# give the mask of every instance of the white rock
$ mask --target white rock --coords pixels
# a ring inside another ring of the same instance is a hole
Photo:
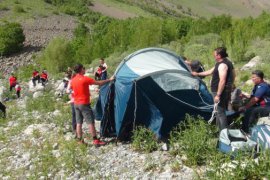
[[[256,56],[253,58],[246,64],[240,69],[243,70],[247,70],[251,69],[255,67],[260,63],[261,63],[261,57],[260,56]]]
[[[37,98],[42,96],[43,94],[43,92],[39,91],[35,92],[34,91],[33,98]]]
[[[55,110],[52,114],[54,115],[52,116],[57,116],[61,115],[61,112],[59,110]]]

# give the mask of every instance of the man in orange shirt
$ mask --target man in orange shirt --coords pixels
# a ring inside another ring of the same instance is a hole
[[[83,139],[82,138],[82,128],[83,118],[87,122],[89,129],[90,134],[93,136],[93,144],[97,146],[104,145],[106,143],[101,141],[97,138],[96,133],[94,118],[94,115],[90,105],[90,98],[89,85],[93,85],[93,84],[101,86],[102,85],[113,80],[114,78],[112,77],[109,79],[99,81],[95,81],[95,80],[86,76],[84,76],[85,72],[85,69],[82,64],[77,64],[74,68],[74,70],[76,74],[73,78],[71,82],[71,88],[73,91],[74,102],[76,118],[77,128],[76,126],[77,136],[78,140],[79,138],[79,143],[84,143]]]

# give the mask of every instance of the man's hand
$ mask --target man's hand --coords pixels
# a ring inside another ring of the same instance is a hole
[[[109,80],[112,81],[116,78],[115,77],[114,75],[110,77]]]
[[[199,73],[193,71],[190,73],[194,76],[198,76]]]
[[[214,102],[217,103],[221,102],[220,101],[220,96],[215,96],[214,98]]]
[[[247,111],[246,110],[246,108],[247,107],[243,106],[239,108],[238,111],[243,112]]]

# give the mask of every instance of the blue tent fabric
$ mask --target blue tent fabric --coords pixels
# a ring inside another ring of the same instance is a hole
[[[115,135],[120,140],[125,140],[131,137],[133,129],[137,126],[144,126],[152,130],[158,138],[168,137],[170,132],[177,124],[185,119],[186,113],[195,116],[200,116],[208,120],[211,116],[213,108],[213,99],[211,95],[208,91],[204,83],[198,78],[192,76],[189,69],[185,64],[181,58],[170,51],[158,48],[148,48],[135,52],[124,59],[115,72],[115,82],[101,89],[99,98],[95,107],[96,118],[101,119],[101,135],[106,136]]]

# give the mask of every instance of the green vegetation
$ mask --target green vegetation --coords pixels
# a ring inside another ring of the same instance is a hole
[[[21,25],[17,23],[4,23],[2,26],[0,23],[0,56],[7,55],[17,52],[23,47],[23,43],[25,39]]]
[[[45,112],[52,112],[56,109],[55,105],[56,105],[55,99],[52,94],[48,93],[45,93],[44,95],[38,98],[32,99],[28,99],[26,105],[26,111],[30,112],[34,111]]]
[[[172,132],[170,137],[170,141],[172,145],[172,149],[171,152],[174,156],[178,155],[182,156],[186,156],[185,164],[191,166],[204,165],[211,160],[209,157],[216,153],[216,145],[215,132],[213,128],[205,122],[205,120],[198,118],[193,118],[187,115],[186,121],[180,124],[177,129]]]
[[[0,3],[0,10],[1,10],[5,11],[4,15],[0,17],[0,21],[9,21],[11,20],[17,22],[21,22],[26,20],[30,20],[37,17],[45,17],[50,15],[57,11],[57,8],[47,3],[46,3],[42,0],[16,0],[18,1],[12,0],[2,0]]]
[[[67,67],[71,66],[75,63],[73,59],[73,56],[71,47],[70,43],[66,40],[61,38],[56,38],[49,43],[41,57],[38,58],[38,62],[46,69],[51,73],[54,74],[65,71],[67,68]]]
[[[146,128],[142,127],[137,127],[137,129],[133,131],[132,142],[132,146],[135,150],[140,151],[146,152],[149,153],[155,150],[157,150],[158,146],[157,140],[155,137],[154,133],[150,130]]]

